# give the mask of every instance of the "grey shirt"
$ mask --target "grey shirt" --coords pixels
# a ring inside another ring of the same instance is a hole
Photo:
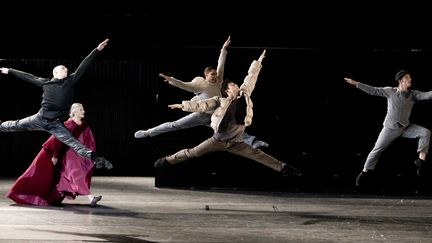
[[[427,100],[432,99],[432,91],[426,92],[422,92],[415,90],[404,91],[400,91],[397,87],[374,87],[361,83],[357,83],[356,87],[365,92],[371,95],[378,96],[387,97],[387,113],[383,125],[389,128],[397,128],[401,126],[406,127],[410,124],[409,120],[413,106],[417,101],[423,100]]]

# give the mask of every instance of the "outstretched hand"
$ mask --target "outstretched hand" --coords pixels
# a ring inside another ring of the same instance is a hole
[[[357,85],[359,82],[349,78],[345,78],[343,79],[347,81],[346,82],[352,85]]]
[[[167,106],[170,108],[173,109],[182,109],[183,107],[183,105],[181,104],[172,104]]]
[[[166,82],[172,81],[174,78],[170,76],[168,76],[162,73],[160,73],[159,76],[165,79],[163,80]]]
[[[1,67],[3,68],[0,68],[1,73],[6,74],[8,74],[9,70],[9,68]]]
[[[97,49],[100,51],[103,49],[104,49],[104,48],[107,44],[109,40],[110,39],[106,39],[98,45]]]
[[[262,62],[265,56],[266,51],[265,49],[259,58],[258,61],[261,62]]]
[[[225,50],[229,45],[231,41],[230,39],[230,35],[224,44],[222,48],[223,49]]]

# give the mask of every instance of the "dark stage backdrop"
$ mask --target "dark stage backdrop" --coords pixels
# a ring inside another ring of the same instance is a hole
[[[425,91],[430,89],[428,60],[430,56],[429,51],[395,50],[369,50],[267,47],[268,52],[254,93],[254,122],[246,131],[271,144],[265,151],[282,160],[293,164],[311,176],[312,181],[327,181],[337,179],[344,183],[352,184],[376,138],[381,128],[386,109],[385,98],[370,96],[345,82],[343,77],[350,77],[375,86],[395,86],[394,75],[398,69],[405,68],[412,71],[414,88]],[[186,147],[194,146],[212,134],[211,128],[200,127],[164,134],[153,138],[135,139],[132,134],[139,129],[144,129],[187,115],[183,111],[167,109],[167,105],[191,98],[191,94],[167,84],[157,74],[162,72],[188,82],[195,76],[201,75],[205,65],[216,65],[220,47],[216,46],[152,47],[145,51],[141,59],[118,59],[106,58],[103,52],[76,86],[75,101],[83,103],[86,109],[86,115],[95,133],[99,153],[110,159],[116,165],[113,171],[98,171],[97,174],[118,175],[154,175],[153,162],[160,157]],[[179,170],[188,171],[189,180],[207,171],[209,178],[219,175],[224,177],[224,183],[235,178],[247,181],[256,177],[255,187],[270,178],[278,177],[277,173],[252,161],[222,152],[189,161]],[[0,136],[2,160],[1,175],[19,175],[30,163],[49,134],[42,132],[4,133]],[[20,118],[33,114],[39,109],[41,92],[39,88],[10,76],[2,75],[1,79],[3,84],[1,100],[2,120]],[[416,140],[399,139],[384,155],[377,169],[395,176],[406,176],[410,178],[415,174]],[[236,47],[234,40],[227,57],[225,76],[240,84],[247,73],[250,63],[260,55],[262,48],[254,47]],[[2,64],[49,78],[53,66],[62,63],[74,70],[81,60],[29,59],[7,59]],[[417,104],[412,115],[412,122],[428,127],[432,127],[429,111],[432,102],[425,101]],[[83,57],[88,53],[80,51]],[[106,50],[109,55],[109,45]]]
[[[71,11],[59,13],[19,11],[13,8],[0,19],[5,23],[1,41],[0,66],[12,67],[44,77],[51,77],[51,70],[55,65],[64,64],[73,71],[83,58],[105,38],[110,38],[110,42],[76,86],[75,101],[85,104],[86,114],[96,136],[98,152],[112,161],[114,165],[113,171],[96,171],[100,175],[157,176],[159,185],[182,186],[274,187],[278,185],[301,190],[350,189],[380,131],[386,110],[386,102],[384,98],[370,96],[345,82],[343,77],[350,77],[374,86],[395,86],[394,74],[404,67],[412,72],[414,88],[423,91],[432,90],[430,68],[432,53],[428,39],[421,30],[423,19],[415,18],[408,23],[398,20],[378,21],[379,11],[372,12],[364,23],[350,20],[361,15],[355,12],[341,24],[342,12],[332,11],[338,19],[327,19],[325,14],[316,9],[293,8],[289,12],[277,6],[266,6],[248,12],[244,9],[182,10],[153,6],[141,7],[124,5],[123,7],[79,8],[75,6]],[[191,94],[168,85],[157,75],[161,72],[186,81],[202,74],[206,65],[216,65],[221,46],[230,34],[232,39],[226,63],[225,76],[240,84],[247,73],[250,63],[259,56],[264,48],[268,50],[253,97],[254,103],[254,122],[246,131],[271,144],[266,152],[303,170],[305,178],[281,180],[276,172],[255,162],[225,153],[216,153],[186,162],[173,171],[158,172],[153,169],[153,163],[157,158],[197,144],[213,133],[209,127],[193,128],[144,139],[134,139],[135,130],[148,128],[187,115],[183,111],[167,109],[167,105],[191,98]],[[0,176],[18,176],[25,170],[49,135],[43,132],[0,133]],[[398,139],[384,154],[377,168],[384,177],[382,184],[391,188],[406,187],[410,190],[416,185],[414,161],[416,157],[416,140]],[[11,76],[1,75],[0,120],[21,118],[36,113],[40,106],[41,92],[39,88]],[[432,128],[431,101],[425,101],[415,106],[411,118],[413,123]],[[409,38],[395,38],[395,33],[412,26]],[[223,10],[223,18],[205,18],[209,14],[219,14]]]

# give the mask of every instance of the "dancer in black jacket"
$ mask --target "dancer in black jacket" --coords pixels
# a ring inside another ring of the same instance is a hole
[[[62,142],[70,147],[82,156],[93,160],[96,164],[96,168],[105,168],[110,169],[114,166],[104,157],[99,156],[93,151],[86,147],[73,136],[68,129],[65,128],[63,121],[67,118],[71,104],[73,103],[74,93],[74,86],[85,71],[94,60],[98,54],[109,43],[107,38],[96,47],[81,63],[74,73],[68,75],[68,69],[62,65],[56,66],[53,70],[53,78],[50,79],[37,77],[31,74],[10,68],[0,67],[0,72],[4,74],[11,74],[19,78],[42,88],[43,92],[42,98],[41,107],[38,113],[22,119],[11,121],[0,122],[0,132],[16,132],[36,130],[40,130],[49,132]]]

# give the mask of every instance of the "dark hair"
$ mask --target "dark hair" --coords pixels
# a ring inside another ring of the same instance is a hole
[[[228,79],[226,79],[222,82],[220,90],[221,92],[222,97],[228,97],[228,93],[227,95],[226,90],[228,88],[228,84],[231,83],[232,83],[232,81]]]
[[[218,70],[213,66],[207,66],[204,70],[204,74],[206,74],[211,71],[214,70]]]

